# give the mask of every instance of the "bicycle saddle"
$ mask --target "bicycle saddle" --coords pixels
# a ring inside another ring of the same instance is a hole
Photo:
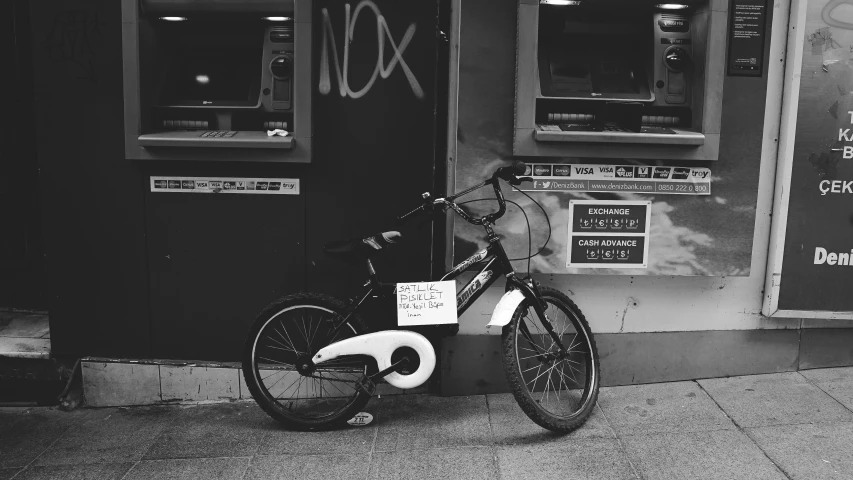
[[[388,231],[365,237],[346,240],[340,240],[328,243],[323,248],[324,253],[332,257],[347,260],[352,260],[368,258],[394,243],[403,236],[399,232],[395,231]]]

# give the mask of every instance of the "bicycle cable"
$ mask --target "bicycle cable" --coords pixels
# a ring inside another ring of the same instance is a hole
[[[511,200],[505,200],[505,202],[513,204],[519,208],[524,216],[528,227],[528,256],[526,257],[512,258],[508,259],[511,261],[528,260],[536,255],[531,255],[532,247],[532,238],[530,225],[529,220],[523,208],[517,203]],[[483,199],[475,199],[457,203],[457,205],[464,205],[470,203],[484,201],[497,201],[497,199],[489,198]]]
[[[547,214],[541,204],[524,192],[518,189],[513,185],[509,184],[513,189],[521,193],[538,206],[546,220],[548,227],[548,235],[546,241],[540,249],[534,254],[532,254],[532,234],[529,219],[524,209],[517,203],[511,200],[504,200],[508,203],[511,203],[518,207],[524,216],[528,229],[528,257],[510,258],[510,261],[528,260],[527,272],[530,276],[530,265],[532,257],[540,255],[549,244],[552,233],[552,227]],[[495,198],[486,198],[484,199],[476,199],[458,203],[458,205],[464,205],[470,203],[481,201],[499,201]]]
[[[514,185],[510,184],[512,188],[525,196],[538,206],[542,212],[548,226],[548,235],[546,240],[542,247],[534,256],[539,255],[547,246],[550,241],[552,234],[552,227],[550,223],[550,220],[543,206],[538,202],[526,193],[516,188]]]

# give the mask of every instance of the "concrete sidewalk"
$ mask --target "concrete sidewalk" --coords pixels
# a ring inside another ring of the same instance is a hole
[[[584,427],[567,436],[555,436],[529,421],[509,394],[444,398],[425,395],[388,396],[372,399],[366,410],[376,417],[371,425],[321,433],[286,432],[252,402],[189,406],[80,409],[68,413],[46,408],[0,409],[0,479],[181,479],[332,478],[595,479],[853,479],[853,367],[659,384],[602,388],[598,408]]]

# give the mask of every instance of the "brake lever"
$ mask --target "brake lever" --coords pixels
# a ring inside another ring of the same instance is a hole
[[[524,182],[529,182],[533,181],[532,177],[515,177],[509,181],[510,185],[516,186],[520,185]]]

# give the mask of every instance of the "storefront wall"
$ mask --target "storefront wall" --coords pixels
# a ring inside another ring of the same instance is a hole
[[[577,193],[533,193],[534,198],[546,207],[553,230],[548,250],[532,261],[532,271],[544,283],[569,293],[584,313],[596,335],[602,360],[603,383],[613,385],[783,371],[853,362],[853,358],[840,339],[853,340],[850,323],[770,318],[761,315],[776,165],[789,8],[788,2],[769,3],[764,75],[760,78],[725,77],[720,154],[719,161],[688,164],[710,168],[713,176],[711,197],[661,195],[619,194],[592,196],[598,199],[652,199],[651,266],[645,271],[569,271],[565,268],[566,206],[570,198],[591,198]],[[457,1],[460,22],[457,88],[458,128],[449,128],[456,168],[448,175],[455,191],[465,188],[500,165],[515,158],[531,163],[601,163],[632,165],[628,159],[605,159],[512,157],[517,2]],[[498,285],[461,319],[460,336],[447,341],[443,350],[442,392],[502,391],[505,387],[499,365],[499,333],[486,329],[491,310],[504,290]],[[511,258],[527,256],[527,228],[522,215],[510,213],[499,227],[506,236]],[[455,221],[454,260],[460,261],[483,242],[479,234]],[[509,196],[523,206],[532,220],[534,253],[545,241],[549,232],[538,208],[519,194]],[[452,365],[477,364],[463,372]],[[527,261],[518,261],[515,268],[526,271]]]
[[[395,228],[394,217],[420,201],[420,192],[435,189],[435,148],[438,2],[406,1],[309,2],[313,10],[313,157],[310,163],[252,162],[249,158],[209,162],[200,153],[191,160],[130,160],[125,153],[122,32],[122,1],[78,0],[31,3],[37,145],[49,275],[52,355],[117,359],[172,359],[225,362],[239,361],[248,327],[261,309],[279,296],[304,290],[319,291],[345,298],[358,290],[366,276],[364,265],[350,265],[325,257],[321,248],[328,242]],[[236,195],[200,193],[160,193],[151,190],[151,177],[298,178],[300,195]],[[405,230],[406,254],[379,260],[377,268],[384,278],[408,281],[430,276],[433,231],[413,226]],[[405,60],[391,62],[392,42]],[[344,56],[345,31],[354,33]],[[384,22],[390,33],[377,29]],[[379,75],[377,57],[384,61]],[[348,84],[342,87],[339,72]]]

